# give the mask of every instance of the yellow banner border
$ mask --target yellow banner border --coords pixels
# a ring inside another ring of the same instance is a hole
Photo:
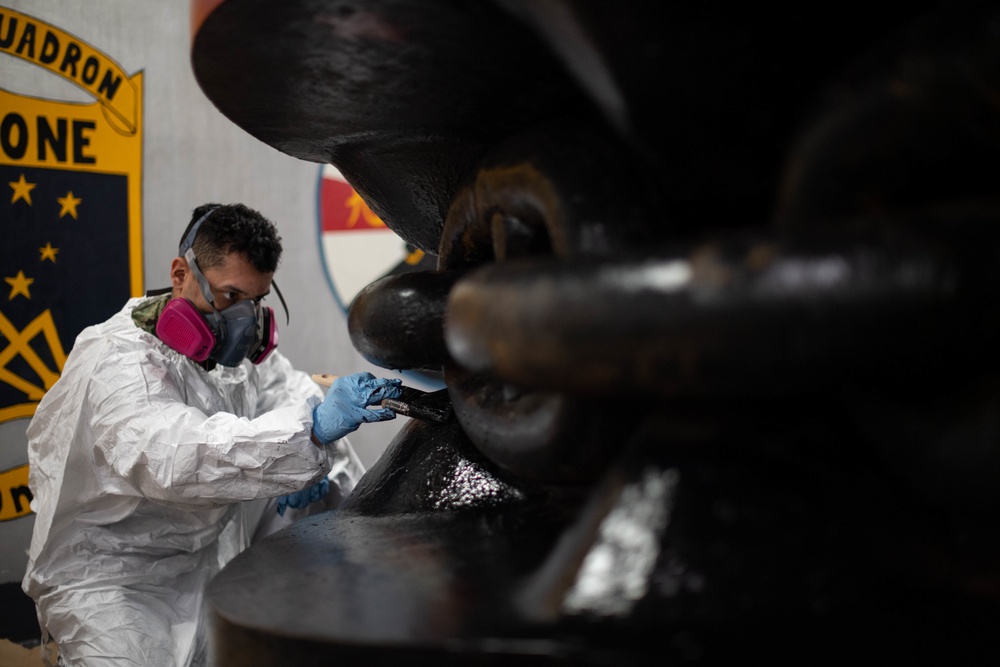
[[[114,59],[74,35],[37,18],[0,6],[0,51],[47,69],[84,90],[97,100],[111,126],[123,135],[134,135],[138,129],[139,107],[139,92],[131,79]],[[40,35],[40,42],[35,41]]]

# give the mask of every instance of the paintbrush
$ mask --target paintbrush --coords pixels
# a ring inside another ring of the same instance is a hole
[[[441,423],[448,423],[453,417],[452,403],[447,388],[431,392],[427,392],[407,386],[401,386],[401,397],[381,400],[381,407],[391,409],[398,414],[426,421]],[[312,380],[328,389],[339,376],[328,374],[312,374]]]

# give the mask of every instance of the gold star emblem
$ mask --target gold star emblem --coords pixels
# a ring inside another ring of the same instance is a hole
[[[34,279],[26,278],[23,271],[18,271],[18,276],[5,278],[5,281],[12,286],[8,299],[12,300],[19,294],[24,296],[30,300],[29,286],[34,282]]]
[[[61,205],[60,218],[68,213],[75,219],[77,219],[77,213],[76,209],[77,205],[81,203],[82,199],[74,197],[72,191],[69,191],[65,197],[57,198],[57,200]]]
[[[32,205],[30,191],[36,187],[36,184],[27,182],[23,173],[22,173],[18,181],[13,181],[8,183],[13,188],[13,193],[11,203],[16,203],[19,199],[23,199],[30,205]]]
[[[40,261],[49,260],[54,263],[56,262],[56,255],[60,249],[52,247],[50,242],[46,242],[46,246],[38,248],[41,254]]]

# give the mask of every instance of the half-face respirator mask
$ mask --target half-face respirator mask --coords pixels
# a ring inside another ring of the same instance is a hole
[[[239,301],[221,310],[215,309],[213,296],[209,283],[200,270],[192,247],[197,230],[212,211],[208,212],[193,225],[180,247],[180,253],[186,260],[206,301],[213,310],[209,314],[202,313],[191,300],[184,298],[173,298],[167,303],[156,324],[156,333],[160,340],[173,349],[197,362],[212,360],[224,366],[236,367],[245,358],[259,365],[277,345],[278,335],[273,310],[249,299]]]

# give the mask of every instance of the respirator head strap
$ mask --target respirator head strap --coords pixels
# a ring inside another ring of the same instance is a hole
[[[214,295],[212,292],[211,287],[203,273],[200,270],[194,252],[192,248],[188,248],[184,253],[184,257],[188,264],[191,271],[195,278],[201,292],[206,301],[211,308],[214,314],[218,315],[219,312],[214,303]]]
[[[187,250],[192,248],[198,231],[203,222],[219,207],[215,206],[210,209],[193,223],[189,227],[181,241],[178,254],[180,256],[185,256]]]

